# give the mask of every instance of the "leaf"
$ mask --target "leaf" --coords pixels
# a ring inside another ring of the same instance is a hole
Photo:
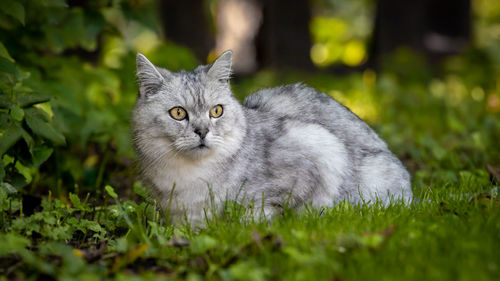
[[[36,167],[40,166],[43,163],[52,155],[53,151],[53,149],[48,147],[43,146],[41,147],[35,147],[32,151],[32,158],[33,166]]]
[[[10,107],[12,104],[11,97],[10,99],[9,95],[3,93],[1,89],[0,90],[0,107],[1,109],[5,109],[10,108]]]
[[[113,188],[114,187],[109,186],[111,185],[107,185],[106,184],[105,189],[109,196],[115,199],[117,199],[118,195],[115,192]]]
[[[10,127],[7,128],[0,136],[0,156],[2,155],[20,139],[22,135],[22,129],[17,124],[13,123],[11,123]]]
[[[32,179],[32,173],[30,168],[25,166],[19,161],[18,160],[15,164],[15,167],[18,172],[24,177],[27,184],[31,183]]]
[[[26,131],[27,130],[22,129],[22,136],[24,140],[28,146],[29,149],[33,157],[33,151],[32,151],[35,144],[35,142],[31,135]]]
[[[25,114],[24,113],[23,109],[17,105],[15,105],[11,108],[10,113],[14,120],[21,121],[23,120]]]
[[[200,254],[204,253],[209,250],[214,248],[218,245],[217,240],[207,235],[199,235],[199,236],[195,238],[191,241],[191,245],[190,248],[193,254]]]
[[[20,107],[28,107],[32,105],[46,102],[50,100],[50,97],[45,95],[34,93],[21,93],[23,94],[19,94],[16,98],[16,100]]]
[[[6,192],[8,194],[13,194],[18,192],[17,189],[10,184],[5,182],[1,183],[0,184],[0,188]]]
[[[143,198],[147,199],[149,198],[148,193],[148,192],[147,188],[143,186],[141,182],[135,182],[133,186],[133,188],[134,192]]]
[[[81,202],[80,198],[76,194],[70,193],[69,196],[69,198],[74,208],[81,211],[89,211],[92,209],[85,204]],[[91,230],[93,230],[92,228]]]
[[[77,195],[73,193],[69,193],[69,198],[71,202],[72,203],[74,208],[79,209],[80,205],[81,207],[81,202],[78,196],[79,195]]]
[[[34,133],[50,141],[55,145],[66,145],[65,137],[60,133],[55,130],[51,125],[32,113],[32,111],[26,111],[25,119],[27,124]]]
[[[25,108],[24,110],[26,114],[32,116],[32,117],[40,119],[48,123],[51,121],[51,118],[49,114],[43,110],[37,107],[31,107],[29,108]]]
[[[0,57],[0,72],[2,72],[15,75],[17,70],[16,69],[15,65],[9,60],[3,57]]]
[[[4,13],[11,16],[17,20],[23,25],[25,25],[25,10],[23,6],[18,2],[10,0],[2,0],[2,5],[0,5],[0,10]]]
[[[0,256],[5,256],[9,254],[16,253],[24,249],[31,244],[29,239],[26,238],[12,233],[8,233],[6,234],[0,234]]]
[[[15,61],[10,55],[8,52],[8,51],[2,42],[0,42],[0,57],[6,58],[7,59],[11,61],[11,62],[15,62]]]

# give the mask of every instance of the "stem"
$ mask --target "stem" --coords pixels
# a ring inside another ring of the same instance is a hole
[[[99,168],[98,175],[96,179],[96,183],[95,186],[96,190],[101,190],[102,195],[103,194],[102,189],[101,187],[104,174],[104,171],[107,163],[109,159],[110,153],[110,148],[109,150],[110,145],[108,145],[105,152]]]

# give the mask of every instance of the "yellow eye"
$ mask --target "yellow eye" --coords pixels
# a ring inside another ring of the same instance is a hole
[[[171,109],[170,110],[169,112],[171,117],[176,120],[180,120],[178,121],[185,119],[187,115],[187,112],[181,107],[175,107]]]
[[[222,105],[217,105],[213,107],[210,111],[210,117],[215,118],[217,118],[221,116],[223,112],[223,108]]]

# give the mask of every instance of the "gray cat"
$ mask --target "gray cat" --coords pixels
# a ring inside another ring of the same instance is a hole
[[[144,181],[156,192],[157,198],[164,207],[170,207],[176,219],[186,217],[193,222],[203,220],[212,203],[216,205],[228,199],[237,200],[241,203],[253,202],[258,214],[270,217],[279,212],[284,204],[297,208],[309,204],[315,207],[332,206],[343,200],[368,203],[380,200],[385,204],[393,200],[412,200],[412,194],[409,174],[400,162],[371,128],[348,109],[331,98],[301,84],[296,84],[258,91],[247,98],[242,106],[232,95],[229,80],[231,73],[232,51],[226,51],[211,65],[200,66],[191,72],[182,71],[175,73],[154,66],[143,54],[137,54],[137,73],[140,85],[139,95],[133,114],[133,129],[134,143]]]

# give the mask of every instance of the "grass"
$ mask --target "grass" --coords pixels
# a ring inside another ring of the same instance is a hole
[[[366,71],[339,78],[324,74],[307,75],[299,74],[281,75],[266,71],[252,78],[235,81],[234,90],[240,98],[257,88],[302,80],[342,101],[373,126],[412,172],[415,201],[407,206],[396,202],[389,206],[340,204],[336,207],[319,210],[309,209],[298,213],[286,209],[282,216],[269,222],[241,219],[242,207],[229,201],[222,215],[209,220],[205,228],[198,229],[185,225],[170,225],[168,217],[147,194],[146,188],[139,183],[133,185],[134,196],[117,196],[123,192],[103,183],[104,188],[90,193],[67,187],[62,189],[75,192],[54,198],[51,192],[39,198],[2,184],[0,191],[0,280],[162,280],[168,279],[210,280],[498,280],[500,276],[500,201],[498,195],[498,176],[485,168],[488,163],[493,169],[500,166],[500,115],[500,106],[489,101],[498,96],[499,80],[480,87],[465,74],[447,72],[443,77],[415,79],[393,74]]]
[[[71,205],[44,199],[44,210],[31,216],[21,216],[11,222],[11,232],[0,234],[0,263],[8,279],[54,278],[68,280],[96,280],[104,277],[111,280],[159,279],[166,277],[174,279],[245,280],[283,279],[287,280],[412,280],[496,280],[500,275],[500,242],[500,202],[497,198],[497,189],[488,185],[481,186],[468,184],[461,187],[433,188],[422,189],[419,194],[421,200],[410,205],[396,204],[385,207],[376,204],[371,206],[343,203],[333,208],[322,210],[308,210],[298,213],[288,210],[279,218],[269,223],[241,220],[238,205],[228,205],[224,216],[209,221],[206,228],[195,230],[185,225],[175,227],[165,223],[160,213],[146,203],[138,205],[130,201],[117,203],[88,214],[79,208],[75,196]],[[32,240],[25,238],[31,234]]]

